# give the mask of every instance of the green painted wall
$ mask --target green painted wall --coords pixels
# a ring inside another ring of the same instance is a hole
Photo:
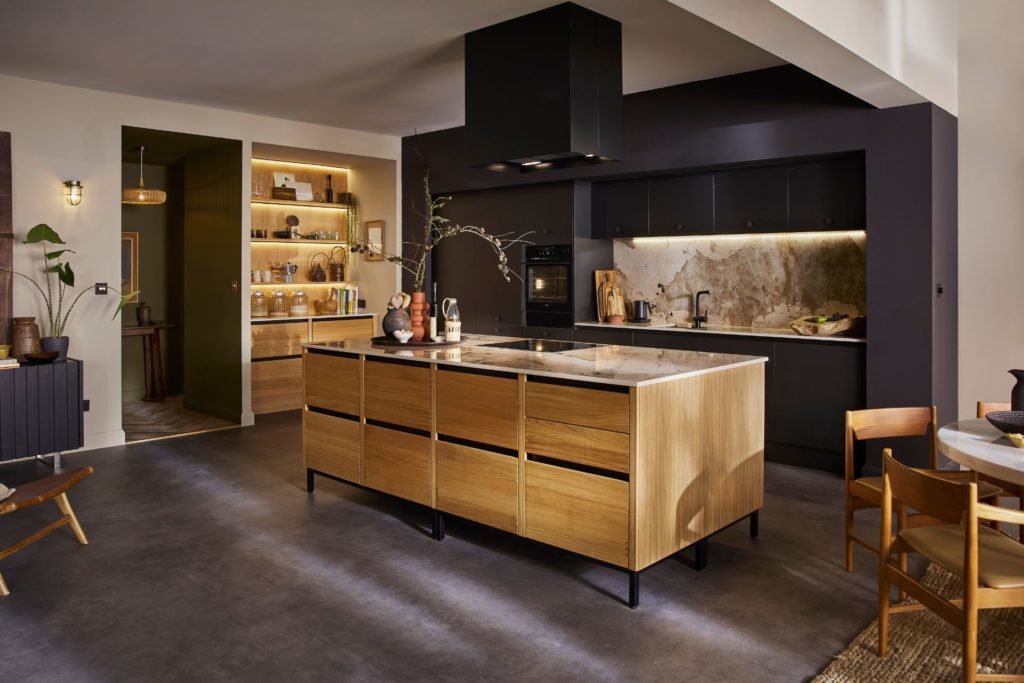
[[[182,394],[184,387],[183,303],[184,288],[181,275],[183,271],[184,221],[184,186],[182,165],[160,166],[146,164],[145,171],[146,185],[165,190],[168,194],[167,203],[157,206],[142,206],[122,205],[122,232],[139,232],[139,287],[142,291],[141,299],[152,306],[152,320],[165,321],[175,326],[162,332],[162,355],[167,395]],[[141,337],[122,339],[122,401],[140,400],[144,394],[144,366]],[[138,164],[126,163],[122,165],[123,186],[134,186],[138,180]],[[122,324],[136,324],[138,304],[130,304],[122,313]]]

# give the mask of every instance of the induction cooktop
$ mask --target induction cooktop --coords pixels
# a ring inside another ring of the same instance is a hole
[[[490,343],[479,345],[482,347],[501,348],[539,352],[561,352],[584,349],[598,346],[598,344],[591,343],[556,340],[526,339],[520,339],[512,341]]]

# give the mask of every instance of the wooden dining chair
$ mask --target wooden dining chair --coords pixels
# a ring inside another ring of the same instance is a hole
[[[0,561],[53,532],[65,525],[69,525],[79,543],[83,545],[89,544],[87,538],[67,498],[67,492],[95,470],[90,466],[76,469],[18,486],[12,495],[0,502],[0,516],[1,516],[51,500],[55,501],[63,516],[45,527],[5,548],[0,549]],[[9,589],[0,573],[0,596],[9,595]]]
[[[977,674],[978,610],[1024,606],[1024,546],[998,531],[979,524],[980,520],[1024,524],[1024,512],[1008,510],[980,502],[978,483],[952,481],[902,465],[892,457],[891,448],[883,451],[883,486],[881,506],[878,643],[879,656],[886,656],[890,613],[929,609],[962,632],[963,678],[969,683],[978,680],[1023,680],[1022,676]],[[964,579],[962,598],[950,600],[939,595],[893,562],[892,554],[916,553]],[[893,536],[892,517],[893,505],[910,506],[940,521],[940,525],[898,530]],[[919,602],[910,604],[890,605],[891,583]]]
[[[979,474],[980,479],[1001,488],[1003,492],[1000,497],[1016,497],[1018,501],[1018,509],[1024,513],[1024,487],[1020,484],[1003,480],[983,474]],[[978,401],[976,417],[982,419],[990,412],[1011,410],[1011,403]],[[1017,527],[1019,541],[1024,544],[1024,524]]]
[[[957,480],[976,479],[975,472],[952,470],[937,470],[936,434],[937,430],[937,412],[935,406],[927,407],[903,407],[846,411],[845,448],[845,527],[846,567],[849,572],[853,570],[853,545],[857,543],[877,554],[878,550],[876,546],[854,534],[854,514],[856,510],[879,507],[881,502],[882,477],[855,477],[855,446],[858,442],[885,438],[910,437],[927,437],[929,446],[928,468],[938,476]],[[926,517],[915,515],[907,516],[906,509],[901,507],[897,511],[899,518],[899,528],[909,525],[915,526],[932,522]],[[1002,491],[998,486],[985,482],[980,488],[983,500],[993,499]]]

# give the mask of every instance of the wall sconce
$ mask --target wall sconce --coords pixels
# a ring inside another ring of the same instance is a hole
[[[80,204],[82,200],[82,193],[83,187],[80,181],[76,180],[68,180],[63,182],[65,189],[65,198],[67,203],[72,206],[76,206]]]

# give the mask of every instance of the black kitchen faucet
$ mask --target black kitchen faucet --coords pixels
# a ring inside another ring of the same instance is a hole
[[[706,295],[710,296],[711,292],[708,290],[701,290],[696,293],[695,299],[693,321],[694,329],[701,329],[701,325],[708,322],[707,310],[706,308],[703,315],[700,314],[700,304],[702,295]]]

